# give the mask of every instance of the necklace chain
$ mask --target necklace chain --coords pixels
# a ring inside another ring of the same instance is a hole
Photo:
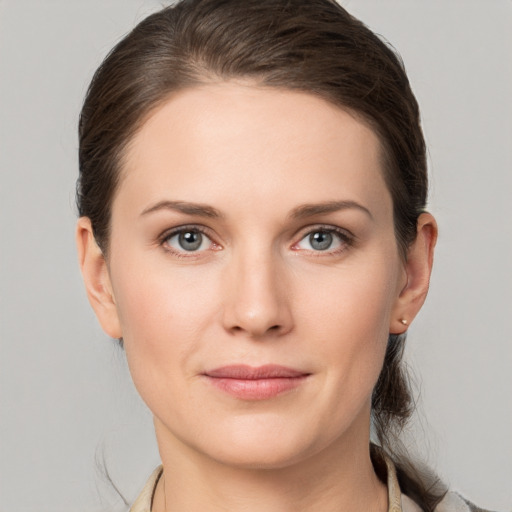
[[[163,481],[164,499],[164,512],[167,512],[167,508],[166,497],[165,473],[163,473],[162,478],[163,476]]]

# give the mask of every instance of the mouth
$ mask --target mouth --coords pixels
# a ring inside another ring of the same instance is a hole
[[[300,386],[311,374],[291,368],[278,365],[266,365],[257,367],[253,367],[246,365],[230,365],[207,371],[203,375],[208,381],[212,385],[221,391],[242,400],[266,400],[290,391]]]

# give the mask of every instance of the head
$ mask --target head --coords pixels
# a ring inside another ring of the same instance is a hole
[[[77,190],[79,216],[86,220],[79,232],[79,246],[90,233],[105,264],[96,262],[96,274],[115,274],[113,210],[131,176],[136,176],[134,162],[149,149],[160,128],[175,124],[174,138],[194,132],[186,118],[188,111],[197,117],[204,111],[219,121],[219,112],[230,110],[230,97],[238,107],[232,115],[242,112],[274,125],[279,125],[279,118],[272,118],[272,113],[282,108],[283,116],[293,117],[296,104],[300,110],[294,122],[300,126],[302,115],[311,115],[312,123],[319,122],[318,145],[332,139],[327,128],[345,127],[359,146],[359,155],[365,155],[365,146],[381,174],[367,185],[381,195],[384,209],[388,198],[394,248],[390,249],[390,267],[396,262],[396,281],[401,288],[390,292],[396,300],[386,310],[387,317],[396,316],[386,327],[389,336],[376,360],[381,362],[371,387],[371,411],[379,442],[385,445],[389,429],[407,419],[410,413],[410,395],[400,365],[406,328],[401,319],[411,321],[424,300],[436,231],[434,220],[424,213],[427,193],[426,154],[417,105],[401,62],[395,53],[367,28],[332,0],[244,0],[186,0],[147,18],[116,46],[95,74],[85,101],[80,120],[80,174]],[[268,330],[286,335],[288,314],[285,310]],[[122,312],[117,324],[107,325],[106,330],[116,337],[122,337]],[[245,143],[238,141],[232,149],[234,155]],[[166,243],[176,243],[176,238],[167,233]],[[316,234],[332,236],[326,231]]]

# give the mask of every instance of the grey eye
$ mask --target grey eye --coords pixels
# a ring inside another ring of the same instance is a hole
[[[183,250],[188,251],[194,251],[198,250],[201,246],[203,241],[203,236],[200,232],[194,231],[186,231],[188,232],[183,232],[178,235],[178,243]]]
[[[309,243],[312,249],[320,251],[324,251],[330,248],[333,242],[333,237],[332,233],[325,231],[317,231],[309,234]]]
[[[165,243],[170,247],[179,252],[196,252],[208,249],[211,245],[211,240],[199,230],[193,229],[183,229],[182,231],[178,231],[166,238]]]

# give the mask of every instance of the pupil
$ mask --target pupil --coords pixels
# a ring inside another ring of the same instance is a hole
[[[184,250],[191,251],[197,250],[201,246],[202,240],[202,234],[198,232],[184,232],[179,235],[179,244]]]
[[[331,233],[322,231],[310,234],[310,243],[313,248],[317,250],[327,250],[331,246],[333,238]]]

